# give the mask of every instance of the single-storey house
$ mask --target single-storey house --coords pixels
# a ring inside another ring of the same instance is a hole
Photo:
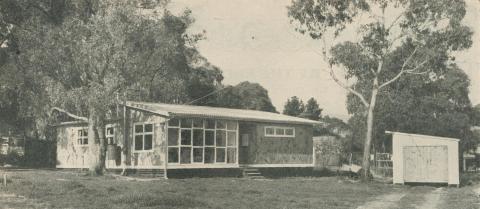
[[[127,102],[125,106],[125,117],[109,122],[105,127],[106,138],[108,143],[106,169],[156,169],[165,171],[173,169],[239,168],[246,167],[252,168],[281,167],[313,167],[313,125],[320,122],[280,114],[260,111],[198,106],[139,102]],[[88,133],[87,124],[83,122],[65,122],[57,125],[57,168],[88,168],[94,159],[91,150],[98,146],[87,140]],[[120,150],[127,150],[126,155]]]

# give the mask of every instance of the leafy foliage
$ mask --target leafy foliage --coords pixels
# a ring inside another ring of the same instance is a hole
[[[307,102],[305,106],[304,111],[298,116],[300,117],[318,121],[321,117],[321,114],[322,110],[319,106],[317,101],[313,98],[310,98]]]
[[[214,106],[232,108],[242,109],[257,110],[271,112],[277,112],[271,101],[268,95],[268,91],[261,86],[260,84],[256,83],[251,83],[246,81],[240,83],[235,86],[227,86],[219,92],[215,102]]]
[[[305,106],[301,100],[296,96],[292,96],[291,98],[287,100],[284,107],[283,114],[293,116],[298,116],[305,111]]]

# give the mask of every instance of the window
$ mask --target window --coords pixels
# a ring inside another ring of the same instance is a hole
[[[153,124],[149,123],[144,123],[146,124],[135,124],[134,127],[134,150],[137,151],[149,151],[153,150]]]
[[[88,131],[85,127],[85,129],[82,129],[78,130],[77,143],[79,145],[88,145]]]
[[[237,149],[238,143],[237,139],[238,129],[238,123],[234,121],[195,118],[193,119],[184,118],[180,119],[171,119],[168,124],[168,163],[178,163],[182,164],[199,163],[209,164],[214,163],[237,163]]]
[[[265,127],[265,136],[272,137],[295,137],[295,129],[290,127],[274,127],[268,126],[270,127]]]
[[[115,127],[112,125],[107,125],[105,130],[105,134],[106,140],[108,145],[112,145],[116,144],[115,141]]]

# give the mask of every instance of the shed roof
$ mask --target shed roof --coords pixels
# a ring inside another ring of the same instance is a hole
[[[460,139],[454,138],[443,137],[427,135],[415,134],[408,133],[396,132],[387,131],[384,133],[391,134],[396,135],[394,134],[403,135],[416,137],[425,138],[433,138],[442,140],[459,141],[460,141]]]
[[[127,107],[143,111],[151,112],[160,115],[170,117],[193,117],[212,118],[248,121],[271,122],[278,123],[303,124],[318,124],[321,122],[286,115],[275,113],[261,111],[226,108],[202,106],[184,105],[157,103],[139,102],[129,101],[127,103]]]

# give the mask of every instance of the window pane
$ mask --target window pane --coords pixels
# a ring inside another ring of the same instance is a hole
[[[227,163],[236,163],[236,148],[227,148]]]
[[[208,119],[206,120],[205,121],[205,129],[215,129],[215,120]]]
[[[266,130],[266,135],[274,135],[274,128],[271,128],[267,127]]]
[[[181,156],[180,161],[180,163],[191,163],[191,148],[189,147],[181,147],[180,158]]]
[[[106,132],[108,132],[105,134],[109,135],[113,135],[114,134],[113,127],[108,127]]]
[[[153,139],[152,139],[153,137],[150,133],[149,135],[145,135],[144,138],[144,150],[151,150],[153,146]]]
[[[233,121],[228,121],[227,124],[227,129],[230,130],[236,130],[237,128],[237,122]]]
[[[191,145],[191,130],[181,130],[181,145]]]
[[[84,138],[83,140],[83,144],[86,145],[88,145],[88,138]]]
[[[115,144],[114,139],[113,137],[109,137],[105,138],[107,139],[107,144],[111,145],[114,144]]]
[[[143,125],[135,125],[135,133],[142,133],[143,131]]]
[[[193,122],[193,127],[196,128],[203,128],[203,120],[201,119],[194,119]]]
[[[145,132],[153,132],[153,124],[145,124]]]
[[[203,129],[195,129],[193,132],[193,146],[203,146]]]
[[[294,135],[294,131],[293,130],[295,129],[289,128],[285,130],[285,134],[289,136],[293,136]]]
[[[168,162],[171,163],[178,163],[179,161],[179,159],[178,148],[168,148]]]
[[[225,162],[225,148],[216,148],[216,162]]]
[[[218,120],[216,124],[216,128],[219,129],[225,129],[226,127],[226,123],[227,122],[223,121]]]
[[[221,130],[217,130],[216,133],[216,146],[225,147],[226,145],[226,131]]]
[[[215,161],[215,148],[207,147],[205,147],[205,156],[204,163],[214,163]]]
[[[193,148],[193,161],[198,163],[199,162],[203,162],[203,148]]]
[[[237,135],[235,131],[228,131],[227,141],[227,145],[230,146],[236,146],[236,137]]]
[[[276,128],[275,131],[276,131],[276,135],[280,135],[280,136],[285,134],[284,131],[284,129],[282,128]]]
[[[205,146],[213,146],[214,144],[214,131],[206,130],[205,131]]]
[[[135,150],[143,150],[143,136],[141,135],[137,136],[135,136]]]
[[[80,137],[77,141],[77,142],[79,145],[83,144],[83,139],[81,138]]]
[[[181,119],[181,127],[184,128],[191,128],[192,126],[192,119]]]
[[[173,118],[168,121],[168,126],[178,127],[179,125],[179,120],[175,118]]]
[[[168,131],[168,146],[174,146],[178,145],[179,133],[178,134],[179,130],[178,128],[169,128]]]

